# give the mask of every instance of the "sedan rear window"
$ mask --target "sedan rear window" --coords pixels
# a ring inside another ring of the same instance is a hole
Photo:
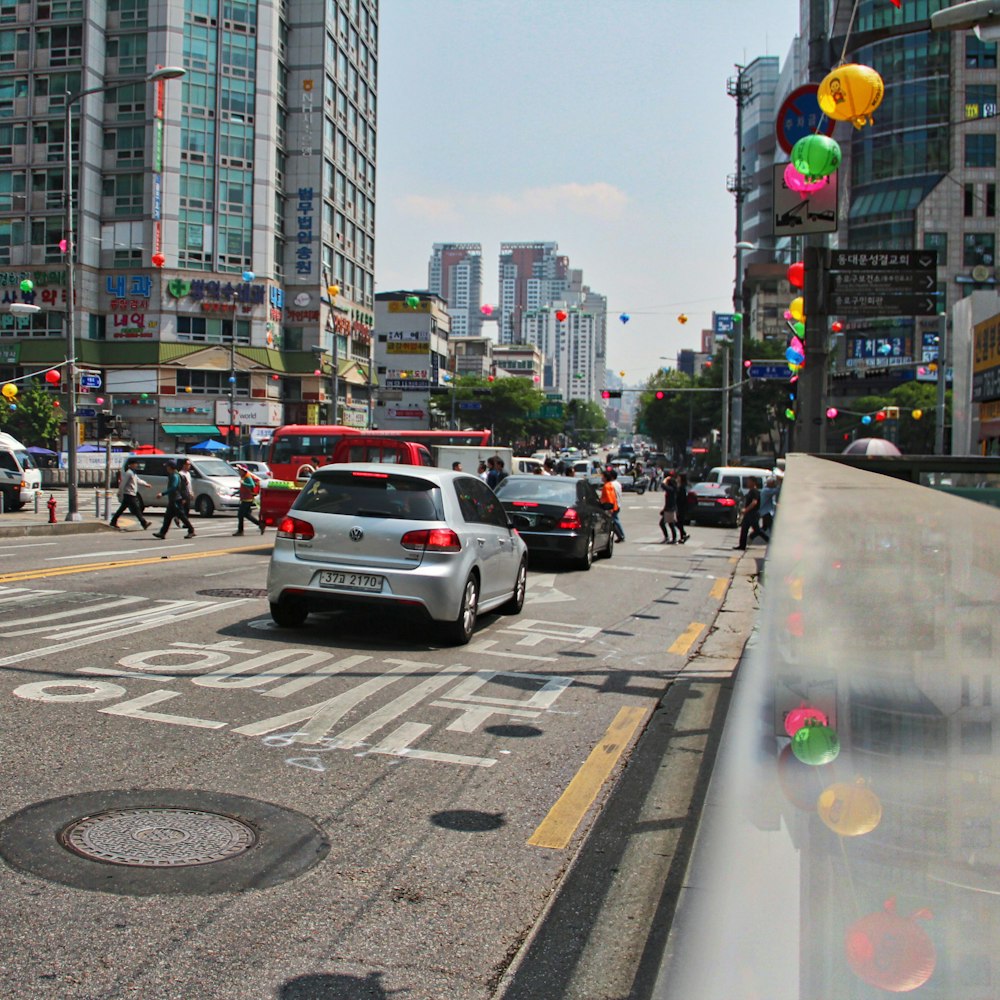
[[[344,470],[317,471],[311,478],[293,505],[295,510],[363,517],[388,518],[429,521],[444,520],[440,493],[435,484],[418,478],[390,473],[375,473]]]
[[[521,479],[506,479],[497,486],[495,492],[503,501],[520,500],[529,500],[535,502],[571,505],[577,500],[577,483],[575,479],[552,477],[528,477]]]

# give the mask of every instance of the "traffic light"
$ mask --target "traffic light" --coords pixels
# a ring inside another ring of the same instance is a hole
[[[108,410],[102,410],[97,415],[97,438],[100,439],[110,437],[114,426],[114,418],[112,412]]]
[[[608,390],[606,389],[602,391],[602,398],[605,399],[622,398],[622,390]]]
[[[448,387],[442,386],[432,386],[429,391],[431,395],[446,395],[452,390]]]
[[[478,396],[487,396],[492,395],[492,391],[490,388],[482,387],[473,387],[472,390],[473,395]]]

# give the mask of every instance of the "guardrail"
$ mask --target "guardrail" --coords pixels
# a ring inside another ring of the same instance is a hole
[[[988,506],[816,457],[792,455],[788,461],[771,543],[762,566],[764,589],[758,632],[740,671],[696,850],[668,945],[664,995],[700,1000],[724,996],[851,997],[916,990],[937,998],[993,996],[1000,977],[994,934],[1000,915],[1000,826],[996,806],[1000,769],[1000,512]]]

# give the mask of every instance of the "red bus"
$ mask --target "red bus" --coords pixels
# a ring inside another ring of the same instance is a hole
[[[273,479],[294,482],[306,481],[315,469],[331,462],[336,447],[345,437],[361,434],[371,437],[384,437],[430,445],[453,445],[483,447],[489,445],[490,430],[425,430],[373,431],[341,425],[292,425],[280,427],[273,433],[268,463]]]

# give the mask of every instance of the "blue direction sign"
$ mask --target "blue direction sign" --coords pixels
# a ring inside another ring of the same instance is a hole
[[[459,409],[466,410],[477,410],[482,408],[482,404],[480,402],[470,401],[459,401],[457,405]]]
[[[790,374],[787,363],[771,362],[752,362],[747,371],[749,377],[759,379],[785,380],[789,378]]]
[[[101,376],[97,375],[85,375],[80,376],[80,385],[85,388],[100,388],[102,384]]]
[[[78,408],[76,412],[78,417],[92,418],[96,416],[97,412],[95,408]]]

